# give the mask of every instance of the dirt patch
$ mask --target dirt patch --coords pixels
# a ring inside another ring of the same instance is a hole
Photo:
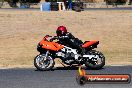
[[[63,25],[67,26],[68,30],[74,34],[77,37],[83,40],[83,41],[88,40],[99,40],[100,42],[99,47],[98,45],[98,50],[102,51],[106,57],[106,65],[116,64],[118,65],[122,64],[126,65],[127,64],[131,65],[132,63],[132,22],[132,15],[131,11],[87,11],[79,13],[74,12],[70,11],[64,12],[63,11],[59,12],[50,12],[30,11],[19,11],[1,10],[0,13],[0,67],[12,67],[23,66],[28,67],[26,66],[32,67],[33,65],[33,59],[38,53],[36,50],[36,46],[38,42],[42,39],[44,35],[48,34],[51,35],[55,35],[55,31],[58,25]]]

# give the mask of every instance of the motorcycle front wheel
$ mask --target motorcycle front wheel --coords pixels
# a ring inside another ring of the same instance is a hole
[[[94,57],[90,59],[89,59],[85,62],[85,66],[88,68],[93,69],[101,69],[105,64],[105,59],[104,55],[100,52],[95,50],[92,50],[86,54],[90,55],[94,55],[98,57],[94,58]]]
[[[54,67],[55,63],[53,58],[51,56],[47,56],[46,58],[45,54],[39,54],[41,55],[37,55],[34,59],[34,65],[37,69],[38,70],[42,71],[46,71],[50,70]]]

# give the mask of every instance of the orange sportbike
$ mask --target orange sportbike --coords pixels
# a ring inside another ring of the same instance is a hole
[[[79,54],[78,50],[65,45],[60,44],[58,41],[54,42],[53,42],[52,38],[54,37],[47,35],[38,43],[37,48],[38,52],[40,52],[40,54],[35,57],[34,61],[34,65],[38,70],[47,71],[45,70],[50,70],[54,67],[55,63],[55,58],[60,58],[61,61],[62,59],[62,62],[61,64],[65,65],[64,64],[69,65],[69,67],[72,66],[83,65],[83,64],[87,67],[91,69],[101,69],[105,64],[105,59],[104,55],[100,52],[93,49],[97,48],[97,46],[99,43],[99,41],[85,41],[82,45],[81,43],[82,48],[84,48],[86,52],[86,53],[82,55],[80,54]]]

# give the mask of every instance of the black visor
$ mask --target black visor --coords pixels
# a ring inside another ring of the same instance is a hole
[[[56,32],[58,36],[62,35],[62,31],[58,30]]]

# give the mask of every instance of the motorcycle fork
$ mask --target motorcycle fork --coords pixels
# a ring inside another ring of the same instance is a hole
[[[46,51],[48,52],[46,52],[44,60],[46,60],[48,56],[49,52],[49,50]]]
[[[49,52],[49,50],[48,50],[45,55],[45,56],[41,62],[40,61],[41,64],[45,62],[44,61],[47,59]]]

